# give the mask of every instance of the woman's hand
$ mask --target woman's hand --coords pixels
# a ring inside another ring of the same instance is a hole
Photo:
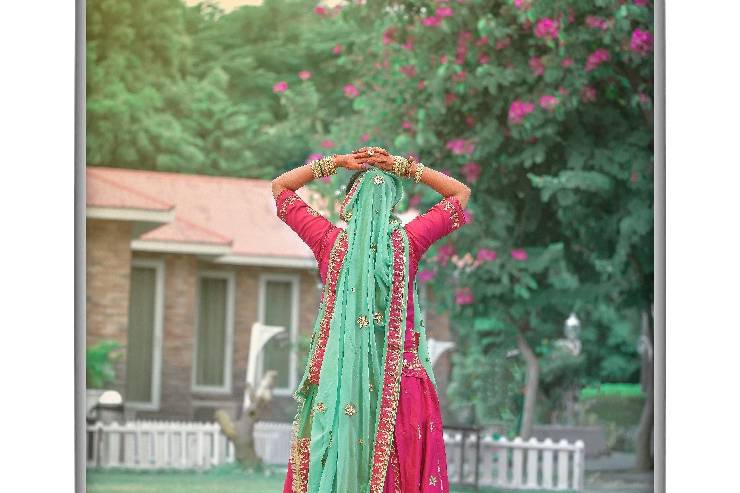
[[[364,161],[359,158],[354,154],[339,154],[335,155],[334,160],[338,167],[343,167],[349,170],[366,170],[369,166],[364,164]]]
[[[392,171],[394,162],[393,157],[384,149],[377,147],[363,147],[353,152],[352,155],[360,162],[369,164],[379,168],[385,171]]]

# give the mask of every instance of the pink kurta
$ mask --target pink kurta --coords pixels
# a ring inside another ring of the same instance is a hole
[[[400,393],[394,435],[394,448],[390,457],[384,493],[420,493],[449,491],[439,400],[435,388],[417,356],[418,338],[414,330],[413,283],[417,273],[419,261],[431,245],[465,223],[461,204],[454,196],[442,200],[404,226],[409,238],[409,278],[404,360],[400,388]],[[326,282],[330,251],[335,239],[342,230],[306,204],[295,192],[285,189],[276,198],[278,216],[290,226],[311,249],[316,257],[322,282]],[[291,493],[290,467],[283,492]]]

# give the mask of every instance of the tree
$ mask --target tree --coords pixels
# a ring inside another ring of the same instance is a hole
[[[604,371],[588,372],[595,377],[611,372],[611,378],[636,378],[637,362],[634,348],[640,326],[631,323],[635,313],[652,304],[652,35],[652,9],[645,1],[507,1],[481,0],[462,3],[390,2],[385,16],[358,9],[345,17],[376,37],[346,52],[344,64],[369,68],[356,76],[365,90],[353,98],[354,115],[348,116],[328,135],[343,143],[357,142],[364,133],[370,133],[369,143],[392,142],[395,153],[411,152],[465,180],[474,190],[468,213],[473,222],[440,247],[426,266],[437,293],[452,292],[442,304],[454,312],[461,356],[476,361],[490,361],[504,375],[525,383],[522,435],[528,436],[535,418],[541,356],[560,334],[563,321],[575,309],[584,324],[584,353],[600,353],[600,359],[584,358],[584,364]],[[461,401],[470,391],[490,384],[489,372],[477,365],[456,365],[451,392]],[[516,414],[514,397],[490,398],[487,392],[475,399],[479,416],[509,419]],[[616,354],[607,356],[596,345],[608,338]],[[504,356],[516,349],[524,362],[521,372],[515,360]],[[423,206],[431,205],[432,196],[422,195]],[[510,384],[509,391],[519,392],[517,385]]]

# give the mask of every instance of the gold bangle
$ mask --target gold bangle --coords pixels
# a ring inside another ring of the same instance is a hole
[[[335,155],[331,155],[315,160],[310,163],[313,174],[315,179],[326,176],[332,175],[336,173],[336,164],[334,160]]]
[[[411,177],[409,173],[410,168],[410,164],[407,158],[400,156],[393,156],[393,173],[400,177],[405,178],[409,178]]]
[[[419,183],[421,178],[421,176],[425,167],[421,162],[417,162],[419,163],[416,163],[416,167],[415,171],[414,178],[415,183]]]

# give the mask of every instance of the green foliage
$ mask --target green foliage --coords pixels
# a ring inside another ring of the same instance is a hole
[[[105,340],[91,346],[88,346],[86,350],[86,380],[88,388],[100,389],[104,387],[115,380],[115,363],[121,358],[121,345],[116,341]]]
[[[629,383],[607,383],[603,384],[590,386],[581,389],[580,396],[581,400],[591,399],[599,397],[623,397],[627,398],[636,397],[645,397],[640,385],[641,384]]]

